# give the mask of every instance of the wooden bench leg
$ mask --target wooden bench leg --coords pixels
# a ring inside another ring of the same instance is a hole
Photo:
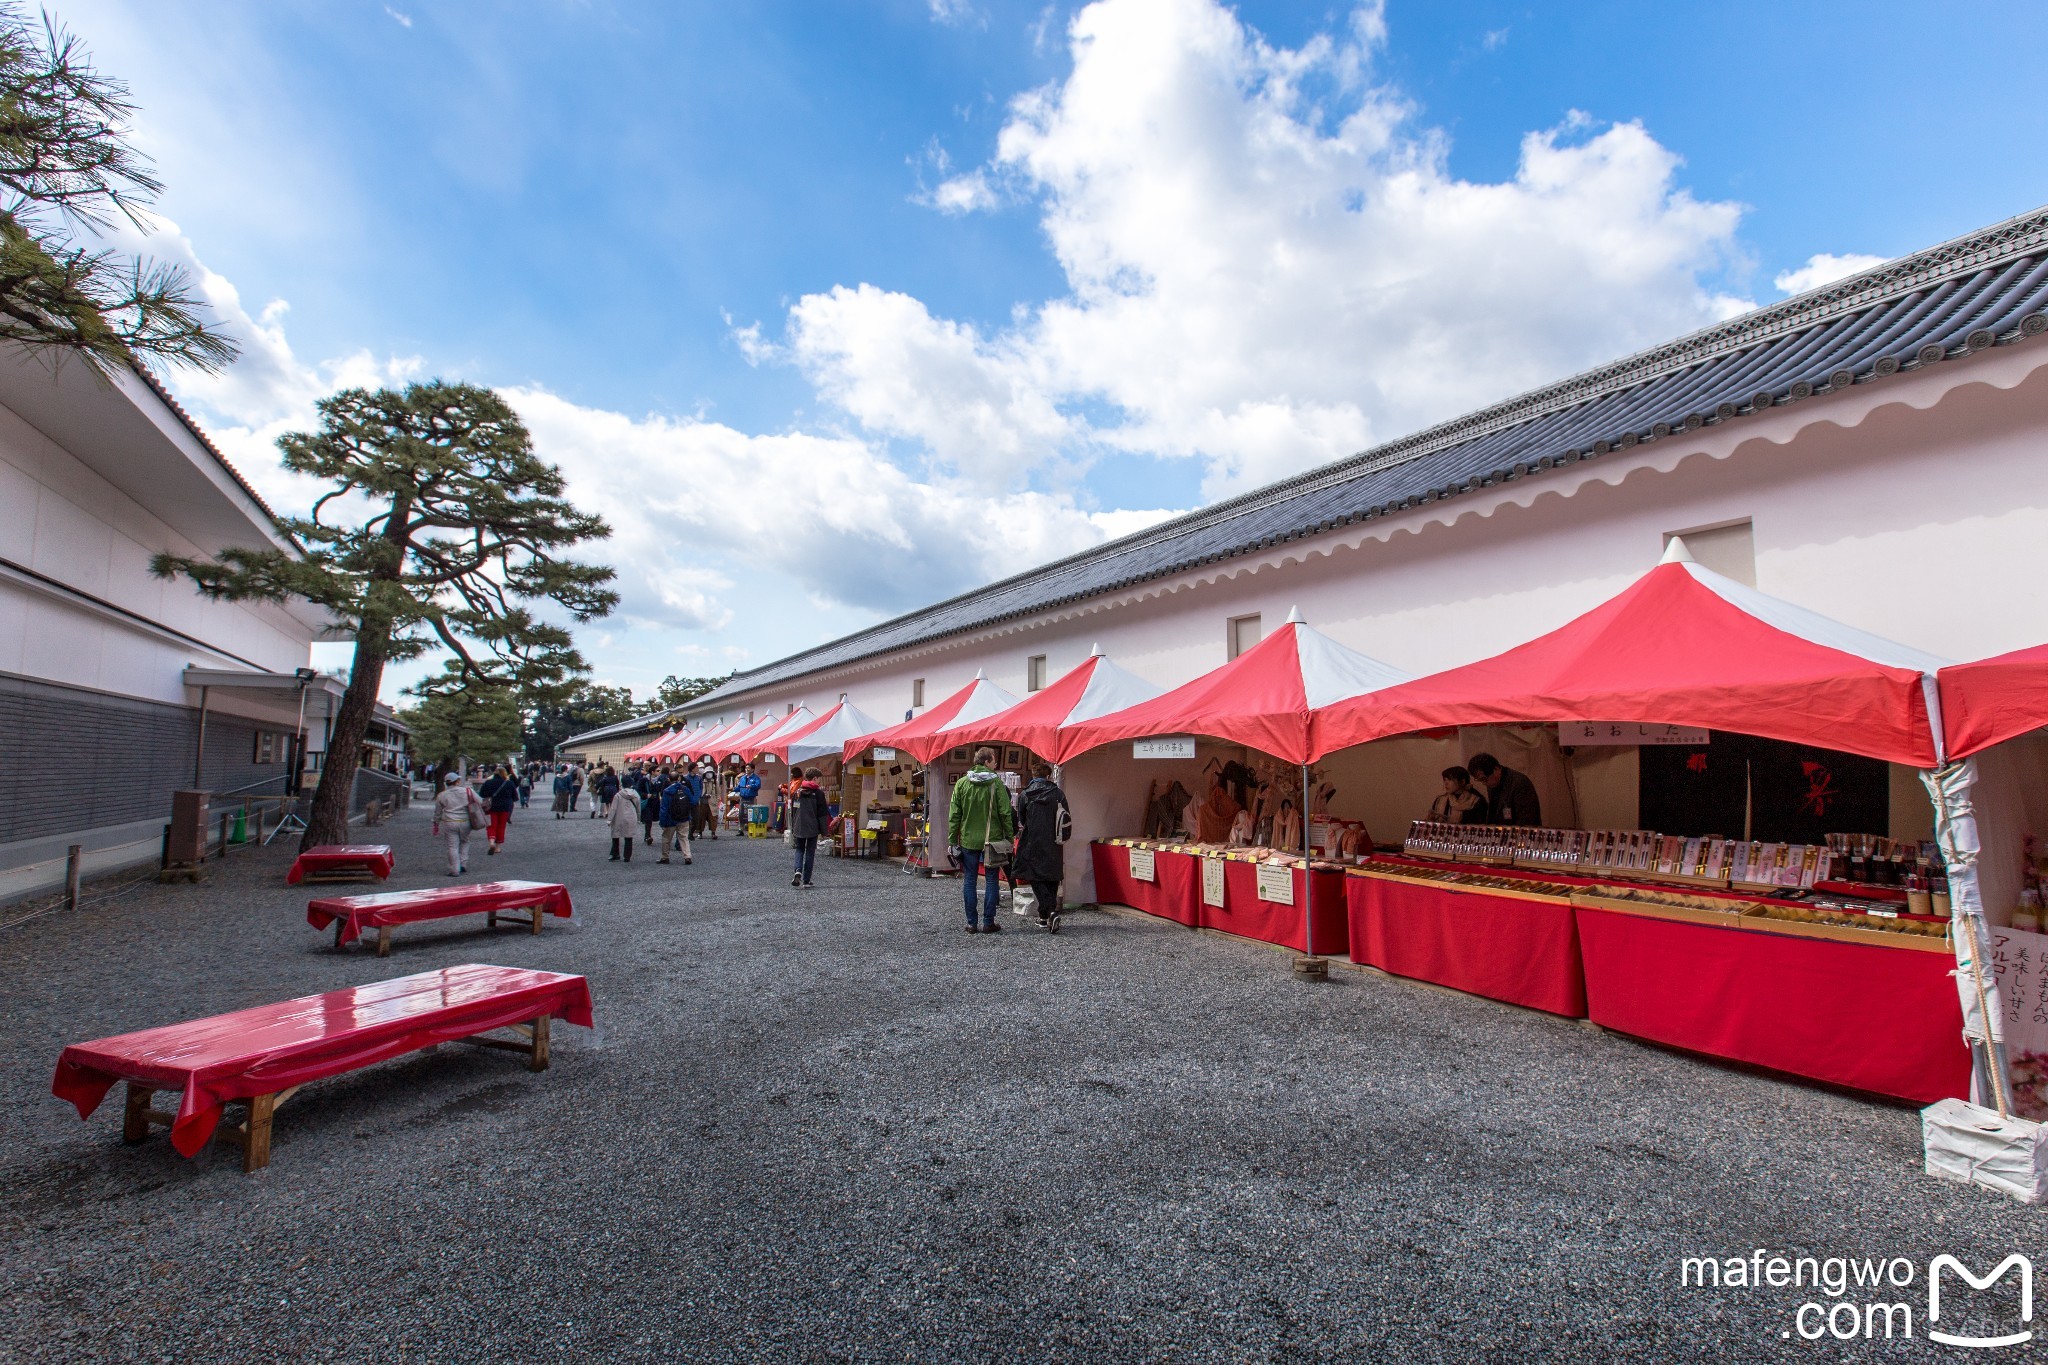
[[[387,925],[380,928],[377,950],[378,957],[388,957],[390,950],[392,938],[392,927]]]
[[[487,928],[494,929],[498,926],[498,912],[492,911],[487,913]]]
[[[249,1109],[243,1155],[243,1168],[245,1173],[251,1173],[268,1166],[270,1155],[272,1121],[278,1097],[274,1093],[252,1097],[248,1102]]]
[[[126,1082],[126,1102],[124,1114],[122,1137],[124,1142],[131,1145],[145,1141],[150,1133],[149,1114],[155,1091],[133,1080]]]
[[[551,1016],[543,1015],[534,1020],[531,1025],[532,1048],[529,1069],[535,1072],[543,1071],[548,1068],[550,1060],[549,1044]]]
[[[344,937],[347,921],[345,917],[336,920],[334,928],[334,945],[337,952],[344,947]]]
[[[538,936],[542,929],[544,913],[541,907],[535,906],[529,910],[531,922],[531,934]]]

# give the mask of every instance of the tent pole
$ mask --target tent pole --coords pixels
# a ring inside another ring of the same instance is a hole
[[[1309,799],[1310,778],[1308,765],[1305,761],[1301,766],[1302,784],[1301,823],[1301,839],[1304,858],[1303,871],[1303,904],[1305,957],[1314,958],[1312,912],[1313,882],[1311,862]]]
[[[1981,1040],[1993,1101],[2002,1118],[2011,1113],[2005,1057],[2001,1039],[2002,1007],[1995,979],[1987,982],[1981,962],[1989,942],[1977,865],[1981,850],[1970,789],[1976,781],[1976,764],[1967,759],[1921,774],[1935,804],[1937,832],[1951,892],[1951,943],[1957,954],[1966,1036],[1973,1046]],[[1972,1002],[1976,1007],[1981,1039],[1970,1039],[1969,1020]]]

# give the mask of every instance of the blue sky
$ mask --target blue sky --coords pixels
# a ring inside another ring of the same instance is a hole
[[[91,3],[53,6],[142,105],[136,133],[168,182],[154,251],[197,267],[249,353],[225,378],[171,377],[220,444],[280,506],[304,498],[268,453],[336,385],[445,374],[505,388],[584,502],[613,519],[626,606],[583,640],[600,679],[647,690],[662,677],[759,663],[1215,496],[1289,474],[1826,278],[1860,258],[1903,254],[2048,201],[2048,113],[2032,97],[2048,22],[2037,7],[1405,3],[1360,7],[1113,0],[1091,8],[969,0],[784,3]]]

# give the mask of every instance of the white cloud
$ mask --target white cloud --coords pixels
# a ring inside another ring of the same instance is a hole
[[[387,5],[383,8],[385,13],[404,28],[410,29],[414,22],[411,16],[396,9],[391,6]]]
[[[1858,253],[1838,255],[1819,253],[1811,256],[1803,267],[1778,273],[1773,280],[1774,286],[1787,296],[1819,288],[1885,263],[1888,258]]]
[[[1101,0],[1070,22],[1071,70],[1064,80],[1015,99],[990,165],[946,181],[927,200],[947,212],[990,206],[993,177],[1034,201],[1066,280],[1065,292],[992,331],[934,316],[918,299],[864,285],[805,296],[789,312],[790,355],[827,397],[873,433],[922,442],[942,473],[1021,488],[1102,448],[1200,460],[1211,497],[1278,478],[1749,307],[1701,286],[1701,278],[1734,258],[1738,205],[1699,202],[1675,182],[1680,159],[1634,122],[1590,129],[1582,119],[1525,136],[1515,176],[1499,183],[1457,179],[1448,169],[1444,135],[1415,125],[1409,105],[1371,78],[1387,30],[1380,5],[1361,7],[1344,27],[1292,49],[1273,46],[1211,0]]]
[[[1486,31],[1482,36],[1482,47],[1489,52],[1497,51],[1504,47],[1508,39],[1510,30],[1506,27]]]
[[[928,0],[930,16],[934,21],[947,24],[962,23],[979,18],[970,0]]]
[[[951,215],[994,209],[1000,201],[987,173],[981,169],[968,174],[945,179],[932,189],[915,197],[917,202]]]

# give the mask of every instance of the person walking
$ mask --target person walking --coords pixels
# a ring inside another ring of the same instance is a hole
[[[947,827],[949,848],[962,870],[967,932],[1002,932],[996,916],[1000,892],[1000,867],[1008,861],[1008,842],[1013,836],[1015,826],[1008,789],[992,770],[994,751],[986,747],[976,749],[972,768],[951,791]],[[986,872],[981,924],[976,923],[976,882]]]
[[[449,877],[465,873],[473,816],[481,822],[484,812],[476,792],[464,785],[459,772],[451,771],[445,775],[443,788],[436,794],[433,810],[433,834],[445,841]]]
[[[635,793],[629,788],[622,788],[611,801],[607,817],[611,845],[610,860],[631,862],[635,837],[639,834],[641,821],[639,804]]]
[[[829,805],[819,779],[819,769],[811,768],[802,773],[790,801],[789,826],[794,854],[792,887],[811,888],[818,841],[830,823]]]
[[[595,798],[591,813],[592,817],[609,816],[612,803],[623,785],[608,763],[594,779],[594,792]]]
[[[553,802],[552,807],[555,818],[559,820],[565,818],[570,806],[571,786],[566,767],[558,767],[551,783]]]
[[[1012,869],[1015,880],[1028,883],[1034,895],[1039,923],[1048,933],[1056,933],[1060,925],[1059,896],[1064,870],[1064,845],[1072,827],[1067,800],[1054,780],[1052,766],[1039,760],[1032,765],[1032,780],[1019,795],[1015,804],[1017,839]]]
[[[478,793],[488,808],[487,855],[495,855],[504,844],[511,814],[517,803],[517,785],[507,767],[500,765],[482,785]]]
[[[644,778],[641,787],[642,793],[637,800],[638,812],[643,834],[643,842],[650,847],[654,842],[654,828],[659,819],[662,800],[660,783]]]
[[[569,774],[571,786],[569,808],[570,813],[574,813],[577,809],[585,784],[586,774],[581,765],[572,763],[569,768]]]
[[[692,863],[689,826],[692,813],[689,784],[679,772],[661,794],[660,824],[661,828],[660,863],[669,864],[671,848],[679,848],[685,866]]]

